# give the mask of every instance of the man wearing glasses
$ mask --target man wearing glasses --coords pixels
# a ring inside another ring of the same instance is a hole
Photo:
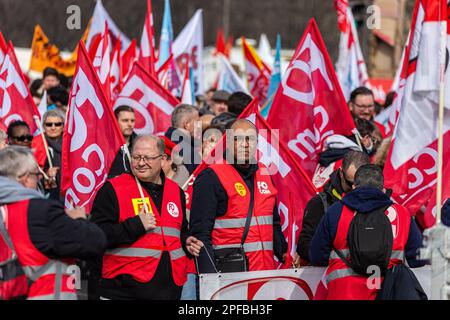
[[[203,170],[195,180],[191,206],[190,229],[193,235],[198,237],[205,245],[206,250],[202,250],[199,259],[199,273],[213,273],[219,271],[244,271],[225,266],[220,257],[232,256],[227,251],[236,251],[241,248],[239,255],[248,259],[247,271],[276,269],[274,256],[283,261],[287,248],[287,244],[281,230],[280,219],[276,202],[277,191],[272,182],[266,168],[255,160],[257,144],[257,130],[252,123],[243,119],[235,121],[227,132],[226,163],[216,163]],[[245,237],[244,229],[249,230]]]
[[[108,249],[104,255],[101,278],[99,282],[99,294],[101,299],[126,300],[142,299],[178,300],[181,296],[182,288],[187,279],[188,255],[197,256],[202,245],[197,239],[189,235],[184,192],[180,189],[176,183],[165,177],[161,168],[162,159],[166,158],[164,141],[157,136],[140,136],[136,139],[131,151],[131,172],[122,174],[106,182],[96,195],[91,213],[93,221],[105,232],[108,242]],[[135,176],[142,187],[142,197]]]
[[[351,150],[343,157],[342,166],[331,174],[330,179],[324,186],[323,191],[311,198],[308,202],[305,209],[302,224],[302,228],[298,242],[296,256],[294,263],[299,266],[302,259],[304,264],[310,262],[309,253],[310,243],[318,226],[320,221],[325,214],[328,208],[335,203],[340,201],[345,194],[351,191],[354,183],[354,175],[358,168],[362,166],[370,163],[370,157],[364,152]]]
[[[348,103],[349,108],[352,115],[355,119],[364,119],[369,121],[373,121],[378,128],[383,138],[387,137],[386,136],[385,129],[383,125],[375,121],[374,122],[375,110],[375,104],[373,92],[369,89],[365,87],[359,87],[352,91],[350,95],[350,99]]]
[[[102,231],[95,225],[87,221],[84,208],[76,208],[72,210],[64,209],[63,205],[57,201],[46,199],[43,194],[36,190],[41,175],[36,162],[29,148],[15,146],[11,146],[0,151],[0,249],[3,253],[7,252],[9,257],[12,257],[12,247],[23,271],[29,280],[30,287],[25,283],[21,293],[16,292],[24,276],[17,267],[9,268],[14,265],[7,262],[1,265],[0,271],[3,279],[14,279],[14,290],[8,298],[22,298],[25,294],[27,299],[50,300],[70,300],[77,299],[75,287],[71,285],[69,265],[72,259],[89,259],[97,255],[101,255],[106,247],[106,238]],[[5,294],[5,290],[0,290],[0,297]],[[18,263],[13,257],[10,263]],[[61,284],[56,287],[55,283]],[[1,288],[7,290],[6,286]],[[12,270],[16,271],[11,275]]]

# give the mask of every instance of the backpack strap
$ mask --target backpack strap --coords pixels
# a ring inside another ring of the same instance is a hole
[[[328,204],[327,197],[326,193],[324,192],[319,192],[318,195],[322,202],[324,209],[324,213],[326,212],[329,206]]]

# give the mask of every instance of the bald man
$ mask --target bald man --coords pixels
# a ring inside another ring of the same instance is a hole
[[[199,174],[194,183],[190,222],[191,234],[201,240],[206,250],[201,250],[199,260],[199,273],[249,271],[275,269],[275,256],[282,262],[287,250],[287,245],[282,233],[276,201],[277,191],[273,184],[270,176],[266,174],[264,165],[255,160],[257,144],[257,130],[251,122],[242,119],[234,122],[227,134],[226,162],[219,164],[213,164]],[[242,271],[243,263],[233,264],[225,262],[229,256],[242,257],[241,261],[246,262]]]
[[[184,193],[175,182],[165,178],[161,168],[162,160],[166,158],[164,142],[161,138],[149,135],[137,137],[131,151],[131,173],[124,173],[106,182],[96,196],[92,210],[92,220],[105,232],[108,242],[108,249],[103,257],[98,292],[101,299],[126,300],[176,300],[180,299],[182,288],[187,278],[188,257],[198,256],[202,243],[188,233]],[[142,187],[144,200],[141,196],[135,177]]]

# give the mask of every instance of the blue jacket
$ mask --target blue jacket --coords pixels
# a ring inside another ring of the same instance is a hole
[[[327,266],[329,258],[337,231],[338,224],[342,211],[344,205],[361,213],[369,212],[380,208],[384,206],[392,205],[393,203],[386,194],[377,189],[368,187],[360,187],[347,194],[342,200],[337,202],[328,208],[326,213],[321,220],[310,244],[310,262],[315,265]],[[418,250],[422,245],[422,236],[413,218],[411,222],[408,239],[405,250],[405,257],[410,267],[419,267],[425,265],[427,261],[420,261],[416,259]]]

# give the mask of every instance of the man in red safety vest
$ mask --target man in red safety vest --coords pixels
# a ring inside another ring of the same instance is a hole
[[[422,236],[413,218],[406,208],[398,204],[394,204],[385,193],[383,173],[379,167],[371,164],[361,166],[356,172],[354,180],[354,190],[346,194],[341,200],[330,207],[322,219],[310,244],[310,259],[312,264],[319,265],[328,265],[325,277],[326,295],[322,290],[320,299],[337,300],[375,300],[379,288],[372,284],[371,278],[358,274],[346,264],[336,251],[337,250],[349,260],[349,245],[347,240],[350,224],[356,213],[365,215],[372,214],[378,210],[383,209],[391,224],[393,235],[393,243],[388,268],[401,263],[406,259],[410,267],[421,267],[427,262],[417,260],[418,249],[422,246]]]
[[[138,299],[161,299],[176,300],[180,298],[182,288],[187,279],[188,255],[198,256],[202,243],[188,234],[184,193],[175,182],[165,177],[161,167],[162,158],[166,158],[164,142],[161,138],[154,136],[138,136],[135,141],[131,153],[131,172],[124,173],[106,182],[96,195],[92,210],[92,221],[100,226],[105,232],[108,242],[108,249],[103,257],[102,273],[98,289],[100,298],[125,300]]]
[[[277,191],[265,166],[255,161],[255,156],[257,144],[257,131],[254,125],[247,120],[241,119],[234,122],[227,134],[227,159],[221,163],[213,164],[199,174],[194,183],[191,212],[190,227],[192,234],[198,237],[205,245],[206,250],[202,250],[199,259],[199,273],[222,271],[215,259],[226,250],[240,248],[244,239],[242,247],[248,260],[248,271],[276,269],[275,256],[282,261],[287,250],[287,245],[282,233],[276,202]],[[248,218],[248,235],[242,239]]]
[[[11,146],[0,151],[0,260],[1,264],[0,299],[19,299],[25,297],[32,300],[77,300],[76,288],[82,283],[77,284],[72,280],[82,280],[72,277],[76,272],[76,266],[72,265],[75,258],[82,259],[89,259],[101,255],[106,247],[106,238],[102,231],[95,225],[87,221],[84,209],[78,208],[71,210],[64,210],[63,206],[58,201],[45,199],[43,195],[36,190],[40,174],[37,163],[29,148],[15,146]],[[29,287],[27,282],[32,283]]]

